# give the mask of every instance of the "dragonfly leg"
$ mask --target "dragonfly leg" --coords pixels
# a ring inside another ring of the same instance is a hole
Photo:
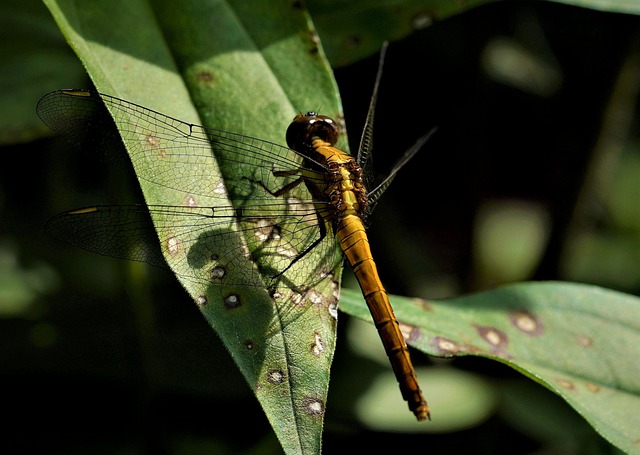
[[[258,185],[263,188],[266,192],[275,197],[280,197],[288,193],[295,188],[304,182],[304,177],[300,177],[295,180],[275,191],[273,191],[269,188],[260,180],[255,180],[250,178],[246,178],[252,183]],[[300,173],[297,171],[273,171],[273,174],[278,177],[285,177],[293,175],[297,175]]]
[[[289,265],[280,272],[274,278],[281,276],[288,270],[298,261],[301,259],[311,251],[324,240],[327,235],[327,227],[325,221],[317,209],[315,212],[317,218],[319,231],[319,235],[317,239],[310,245],[301,252],[296,255],[289,264]]]
[[[316,207],[315,213],[318,229],[318,238],[316,239],[307,247],[303,251],[296,254],[296,255],[286,267],[275,275],[272,279],[276,280],[281,277],[296,263],[310,252],[326,238],[328,231],[326,224],[325,218]],[[251,182],[262,187],[266,192],[275,197],[280,197],[288,193],[301,184],[305,182],[304,178],[300,177],[284,186],[278,190],[273,191],[266,186],[262,181],[249,179]],[[299,174],[299,170],[291,170],[289,171],[273,171],[274,176],[285,177]]]
[[[310,252],[314,248],[323,241],[327,234],[327,229],[324,218],[316,208],[315,212],[317,219],[319,231],[319,237],[313,243],[300,253],[299,252],[289,265],[276,276],[281,276],[294,264],[300,259]],[[276,191],[272,191],[268,188],[260,181],[253,181],[253,183],[259,184],[266,191],[274,197],[279,197],[290,192],[294,188],[304,182],[304,178],[300,177]],[[293,171],[274,171],[274,175],[279,176],[284,176],[293,175]]]

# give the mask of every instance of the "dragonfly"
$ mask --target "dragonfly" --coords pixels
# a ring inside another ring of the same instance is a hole
[[[38,102],[37,113],[46,125],[75,145],[84,147],[88,145],[105,160],[127,165],[126,156],[134,165],[144,162],[149,170],[142,178],[156,185],[177,190],[188,195],[182,205],[160,205],[98,206],[65,212],[53,217],[45,228],[52,236],[101,254],[169,268],[160,248],[148,242],[150,216],[162,215],[162,222],[173,234],[160,234],[160,243],[170,255],[173,248],[190,248],[185,260],[207,273],[181,276],[188,280],[202,280],[211,285],[238,285],[263,287],[272,293],[281,281],[300,289],[307,288],[325,276],[346,258],[355,274],[398,382],[403,399],[418,420],[430,419],[430,411],[419,385],[406,343],[373,259],[364,224],[380,197],[404,165],[425,145],[433,130],[423,136],[403,154],[385,178],[376,183],[366,167],[372,148],[373,120],[385,53],[383,49],[359,149],[355,158],[335,146],[341,130],[332,118],[312,112],[296,115],[286,132],[287,147],[240,134],[184,122],[128,101],[90,90],[57,90],[46,95]],[[212,155],[222,168],[233,169],[233,176],[222,183],[208,182]],[[130,137],[128,156],[121,139],[123,135]],[[185,175],[187,169],[201,169],[202,175]],[[248,260],[256,265],[252,268],[243,267]],[[221,199],[209,199],[210,194],[219,195]],[[313,254],[313,261],[303,260]]]

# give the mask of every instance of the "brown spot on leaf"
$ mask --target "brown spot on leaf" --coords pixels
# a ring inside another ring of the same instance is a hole
[[[416,14],[413,18],[411,22],[414,30],[421,30],[430,26],[433,22],[433,17],[425,12],[421,12],[423,13]]]
[[[242,303],[240,297],[236,294],[231,294],[227,296],[226,296],[223,301],[226,308],[229,309],[233,309],[237,308],[242,305]]]
[[[154,149],[159,147],[160,145],[160,141],[157,136],[156,136],[152,134],[145,135],[145,139],[146,145]]]
[[[361,42],[361,38],[358,36],[353,35],[345,38],[343,42],[343,46],[347,49],[354,49],[360,46]]]
[[[530,312],[525,310],[516,311],[510,312],[509,317],[512,324],[519,330],[529,335],[535,336],[540,335],[543,331],[543,325],[539,318]]]
[[[451,356],[461,351],[461,347],[453,341],[443,337],[434,337],[434,347],[444,356]]]
[[[504,351],[508,343],[508,338],[506,334],[502,331],[494,327],[486,326],[476,326],[476,329],[479,334],[491,347],[491,351],[497,352]]]
[[[557,377],[556,382],[559,386],[569,390],[573,390],[576,388],[575,387],[574,383],[568,380],[562,378],[558,378]]]
[[[587,388],[590,392],[596,393],[600,391],[600,386],[599,386],[596,384],[594,384],[589,382],[585,384]]]
[[[332,296],[336,299],[336,303],[339,300],[340,296],[340,283],[338,280],[332,279],[331,284]]]
[[[155,135],[150,133],[144,136],[144,142],[143,146],[144,146],[152,150],[156,150],[158,155],[162,158],[169,156],[165,148],[161,147],[161,142],[159,138]]]
[[[275,370],[269,370],[267,373],[267,381],[272,384],[281,384],[285,379],[285,375],[283,371],[278,369],[273,369]]]
[[[412,325],[400,322],[399,327],[405,340],[408,342],[414,342],[418,340],[422,335],[422,333],[420,329]]]
[[[312,289],[312,290],[308,291],[306,295],[306,298],[313,304],[319,306],[324,306],[325,302],[323,295],[318,292],[317,291]]]
[[[304,295],[301,293],[297,291],[293,290],[291,290],[288,301],[292,304],[296,306],[296,307],[303,308],[305,307],[305,302]]]
[[[165,242],[165,247],[170,256],[174,256],[180,252],[181,246],[180,240],[175,236],[169,236]]]
[[[312,397],[308,397],[303,400],[303,407],[307,414],[314,416],[322,416],[324,413],[324,403],[319,399]]]
[[[196,303],[198,307],[203,307],[207,305],[208,301],[207,296],[203,295],[199,295],[196,299]]]
[[[226,269],[222,266],[217,265],[213,267],[210,272],[210,278],[215,281],[219,282],[223,279],[226,274]]]
[[[201,83],[208,84],[212,83],[215,79],[213,73],[210,71],[206,70],[202,70],[197,73],[197,81]]]
[[[433,307],[430,302],[424,299],[417,299],[421,309],[425,311],[433,311]]]
[[[585,335],[578,335],[576,338],[578,343],[582,346],[584,347],[588,347],[592,345],[594,340],[590,337]]]
[[[313,29],[310,33],[310,38],[312,42],[314,45],[319,46],[321,42],[318,33],[314,30]]]
[[[310,350],[313,355],[318,356],[322,354],[325,350],[325,347],[324,342],[318,332],[314,332],[314,342],[310,345]]]
[[[329,304],[328,308],[328,312],[331,317],[335,320],[337,321],[338,317],[338,304],[337,300],[335,300]]]
[[[196,199],[191,195],[187,195],[184,197],[183,204],[184,205],[188,207],[197,207],[198,205]]]

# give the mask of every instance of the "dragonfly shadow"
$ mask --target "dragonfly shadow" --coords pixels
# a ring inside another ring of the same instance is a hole
[[[267,287],[260,279],[260,274],[245,243],[241,233],[221,226],[220,228],[210,228],[200,232],[194,240],[189,240],[189,245],[186,254],[186,265],[192,271],[194,276],[212,285],[230,285],[265,288]],[[176,252],[180,248],[179,244],[180,240],[176,238]],[[171,264],[171,248],[168,244],[169,261]],[[176,267],[182,267],[179,262]],[[171,236],[167,242],[171,241]]]
[[[314,311],[319,314],[311,319],[321,319],[320,315],[335,321],[339,285],[332,268],[321,272],[316,269],[307,269],[302,262],[304,258],[297,261],[289,257],[283,258],[267,246],[249,251],[242,231],[219,229],[209,229],[200,233],[186,250],[186,262],[189,272],[184,274],[179,263],[174,270],[181,278],[191,282],[199,289],[206,289],[206,293],[196,298],[196,302],[207,301],[206,309],[200,305],[206,317],[209,312],[216,315],[212,323],[217,330],[222,320],[227,321],[237,332],[235,339],[248,338],[256,346],[279,334],[289,326],[307,318],[307,311]],[[251,329],[243,332],[245,326]]]

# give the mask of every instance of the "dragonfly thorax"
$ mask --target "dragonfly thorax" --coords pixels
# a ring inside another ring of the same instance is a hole
[[[366,190],[362,181],[362,170],[352,158],[345,154],[341,155],[334,155],[330,157],[328,163],[329,171],[326,176],[327,186],[326,191],[329,201],[334,209],[338,220],[347,215],[355,215],[361,218],[367,207],[367,203]],[[347,156],[349,160],[340,161],[336,158]]]
[[[308,113],[296,115],[289,126],[286,133],[286,138],[288,146],[292,149],[303,153],[307,153],[313,151],[313,141],[319,139],[331,146],[335,145],[339,136],[339,128],[335,121],[327,116],[319,115],[315,112],[306,112]]]

